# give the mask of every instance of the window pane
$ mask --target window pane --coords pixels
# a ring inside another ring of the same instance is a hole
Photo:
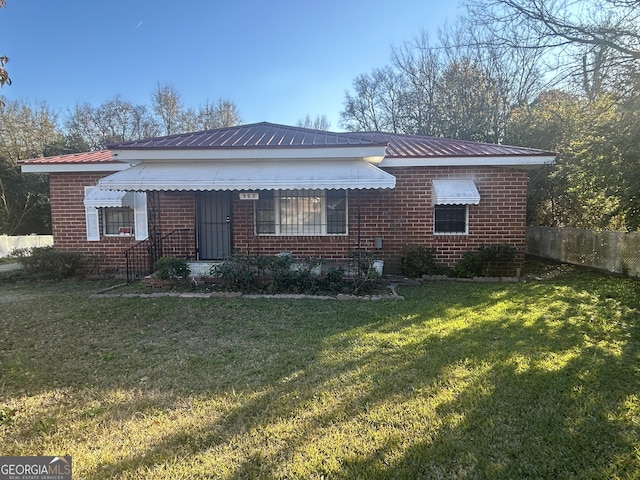
[[[327,229],[327,234],[346,234],[346,192],[343,190],[328,190],[326,194]]]
[[[435,227],[434,231],[437,233],[466,233],[466,215],[467,205],[435,205]]]
[[[319,189],[311,190],[290,190],[261,192],[255,208],[255,216],[256,234],[263,235],[306,235],[347,234],[347,195],[345,190],[334,190],[326,191]]]
[[[291,191],[283,191],[280,197],[280,234],[303,234],[307,235],[322,234],[322,198],[320,190]]]
[[[133,234],[134,220],[134,213],[132,208],[126,207],[121,208],[104,208],[103,210],[104,230],[106,235]]]
[[[275,210],[274,195],[273,191],[264,191],[259,193],[259,199],[256,203],[256,232],[259,234],[276,234]]]

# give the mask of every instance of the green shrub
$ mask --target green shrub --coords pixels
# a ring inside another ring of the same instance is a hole
[[[220,280],[223,286],[229,289],[239,290],[244,292],[251,291],[254,285],[254,279],[263,275],[268,262],[266,258],[262,256],[239,254],[235,254],[221,264],[212,266],[209,273]]]
[[[479,276],[498,276],[506,274],[511,274],[514,267],[517,251],[514,246],[506,244],[497,244],[493,245],[482,245],[477,250],[464,252],[463,256],[455,268],[455,272],[458,277],[464,277],[469,278]]]
[[[325,291],[332,293],[340,292],[344,289],[345,279],[345,272],[344,268],[340,267],[330,267],[323,279],[321,279],[321,288]]]
[[[156,263],[156,269],[155,276],[161,280],[180,279],[188,278],[190,271],[188,264],[185,260],[171,257],[161,257]]]
[[[337,267],[333,267],[323,276],[320,268],[325,260],[311,257],[303,260],[294,260],[291,255],[259,256],[236,254],[221,264],[213,266],[210,271],[211,275],[219,279],[224,288],[244,292],[265,291],[272,294],[287,293],[309,294],[326,293],[348,293],[361,294],[373,292],[380,288],[377,282],[378,276],[372,268],[368,268],[363,273],[352,278],[344,278],[344,269]]]
[[[73,277],[80,275],[83,271],[84,267],[88,264],[88,256],[78,252],[61,251],[56,250],[52,247],[35,247],[28,249],[20,249],[12,251],[12,255],[21,264],[26,274],[33,276],[50,279],[61,279]]]
[[[480,247],[479,250],[483,259],[483,267],[486,274],[490,276],[513,275],[514,268],[517,250],[514,246],[507,244],[496,244],[494,245],[485,245]]]
[[[270,258],[268,262],[267,270],[271,280],[268,287],[268,291],[275,293],[303,293],[310,294],[319,292],[321,282],[318,269],[325,262],[321,259],[311,257],[307,258],[303,261],[294,261],[292,255],[277,255]]]
[[[409,277],[416,278],[426,275],[435,275],[443,272],[443,268],[436,263],[435,257],[437,250],[432,248],[421,245],[410,245],[404,247],[401,251],[401,264],[402,272]]]
[[[470,250],[463,253],[460,261],[455,265],[454,272],[457,277],[466,278],[472,278],[478,276],[482,276],[482,260],[479,252]]]

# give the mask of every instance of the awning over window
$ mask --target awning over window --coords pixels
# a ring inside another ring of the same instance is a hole
[[[115,173],[100,180],[99,185],[101,189],[138,191],[167,190],[194,190],[198,191],[227,190],[272,190],[295,189],[378,189],[395,188],[395,177],[371,164],[359,159],[347,160],[301,161],[236,161],[228,160],[213,162],[142,162],[126,170]]]
[[[435,205],[454,205],[452,204],[465,205],[470,204],[477,205],[480,201],[480,195],[473,180],[467,179],[441,179],[437,180],[432,180],[433,188],[433,200]]]
[[[87,189],[84,200],[85,207],[105,208],[110,207],[133,207],[133,192],[107,190],[103,190],[97,187],[93,188]]]

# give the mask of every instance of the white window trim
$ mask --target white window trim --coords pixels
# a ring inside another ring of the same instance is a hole
[[[105,207],[99,208],[102,221],[102,235],[105,237],[134,237],[135,233],[135,210],[131,207],[126,206],[122,207],[116,207],[119,208],[130,208],[132,211],[134,220],[132,226],[131,225],[132,230],[130,234],[111,233],[107,233],[107,222],[106,217],[108,208],[115,208],[113,207]]]
[[[326,189],[320,189],[321,207],[321,219],[322,233],[281,233],[281,207],[280,209],[281,190],[274,191],[274,209],[275,233],[257,233],[257,225],[256,204],[254,204],[254,235],[265,237],[303,237],[326,236],[332,237],[335,236],[348,236],[349,232],[349,195],[345,189],[345,233],[327,233],[327,218]],[[290,190],[297,192],[302,190]]]
[[[86,240],[92,242],[101,240],[102,236],[109,237],[133,237],[140,242],[148,238],[148,230],[147,201],[145,192],[134,192],[133,199],[133,204],[131,207],[134,211],[134,230],[133,235],[104,234],[104,218],[102,219],[103,229],[100,228],[100,219],[101,215],[98,208],[94,207],[85,207]],[[84,186],[85,199],[89,192],[98,186]]]
[[[448,206],[441,204],[435,204],[433,210],[433,234],[436,236],[452,236],[469,235],[469,204],[461,205],[465,207],[465,232],[436,232],[436,207],[443,206]]]

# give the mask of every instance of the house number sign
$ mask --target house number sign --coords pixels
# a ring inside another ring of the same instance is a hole
[[[259,198],[259,193],[255,192],[240,192],[239,195],[240,200],[258,200]]]

